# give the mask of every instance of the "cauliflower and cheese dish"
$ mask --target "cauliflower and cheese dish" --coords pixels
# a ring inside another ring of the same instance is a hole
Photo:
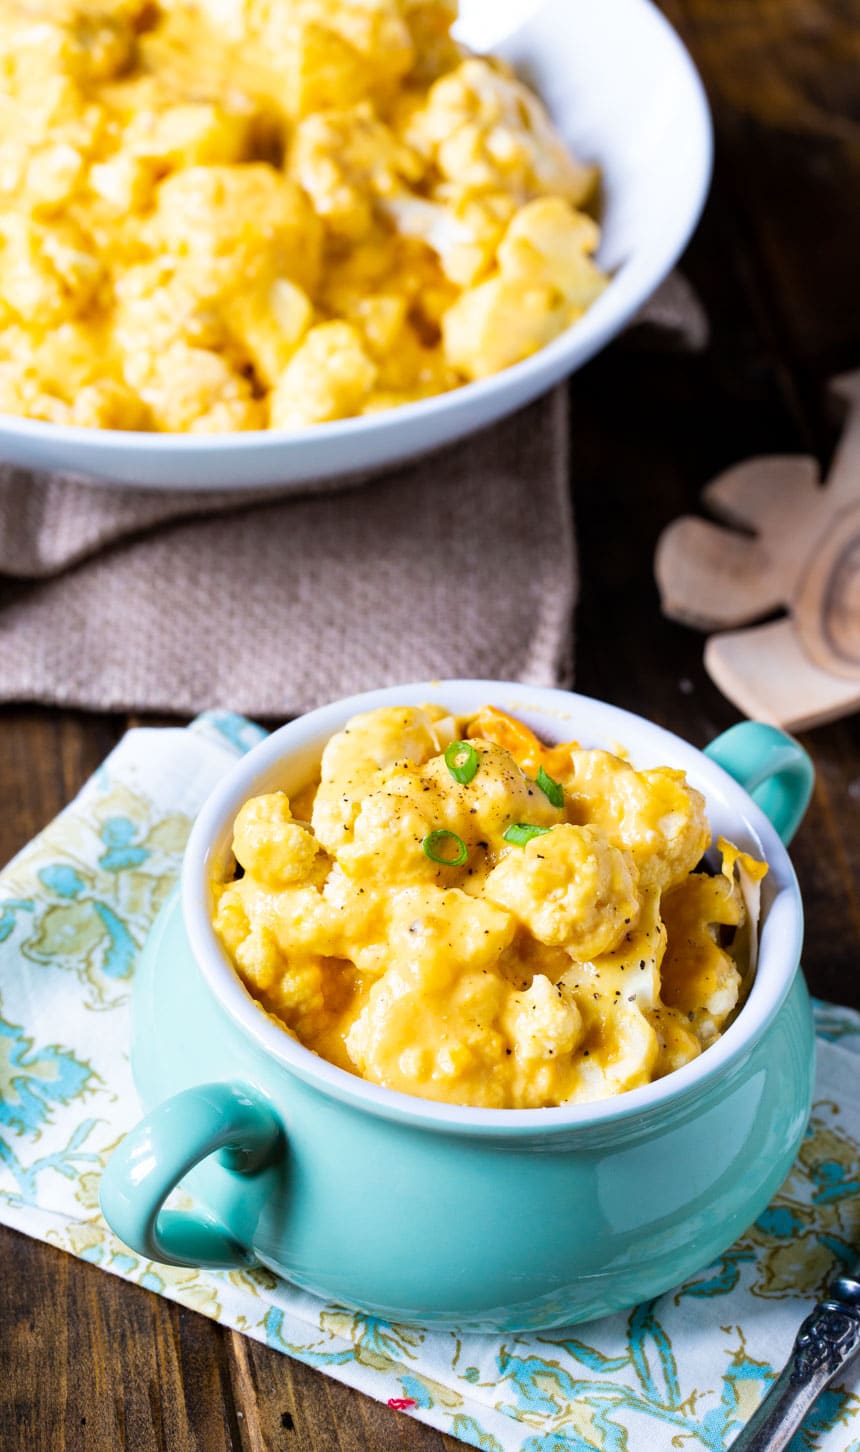
[[[3,0],[0,10],[0,412],[63,424],[174,432],[287,429],[374,412],[441,393],[504,368],[539,350],[582,314],[606,283],[592,258],[599,229],[583,208],[593,197],[598,176],[567,153],[538,99],[501,62],[465,53],[449,36],[457,6],[450,0]]]
[[[324,748],[319,779],[290,801],[282,791],[254,797],[240,809],[234,828],[235,878],[214,885],[216,930],[246,986],[267,1012],[305,1046],[342,1068],[384,1087],[431,1099],[488,1108],[536,1108],[598,1099],[649,1083],[693,1059],[717,1039],[738,1006],[754,966],[758,884],[767,868],[721,840],[722,872],[696,870],[711,840],[703,798],[679,771],[664,767],[641,771],[617,753],[570,744],[545,746],[523,724],[489,706],[466,720],[430,706],[378,710],[352,719]]]

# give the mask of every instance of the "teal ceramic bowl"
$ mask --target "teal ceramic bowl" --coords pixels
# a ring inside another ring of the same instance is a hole
[[[384,1318],[476,1330],[534,1329],[576,1322],[627,1307],[663,1292],[719,1255],[761,1212],[789,1170],[806,1125],[812,1091],[813,1033],[808,997],[799,968],[802,927],[801,899],[785,846],[805,810],[813,782],[810,761],[795,741],[771,727],[745,722],[701,752],[641,718],[578,695],[495,682],[463,681],[410,685],[350,698],[286,725],[247,755],[213,793],[195,825],[186,854],[181,892],[160,917],[135,978],[132,1067],[147,1117],[122,1141],[102,1180],[102,1208],[111,1227],[136,1251],[156,1261],[215,1267],[264,1265],[307,1291]],[[543,1110],[502,1111],[443,1105],[382,1089],[341,1071],[298,1044],[262,1012],[235,974],[210,925],[210,882],[229,870],[232,818],[248,795],[282,786],[289,793],[307,778],[329,736],[359,710],[436,700],[460,714],[490,702],[522,717],[546,739],[576,739],[587,745],[625,744],[637,766],[679,766],[706,796],[712,828],[767,860],[759,965],[748,1000],[721,1039],[694,1061],[664,1079],[608,1101]],[[178,1185],[192,1196],[190,1209],[164,1208]]]

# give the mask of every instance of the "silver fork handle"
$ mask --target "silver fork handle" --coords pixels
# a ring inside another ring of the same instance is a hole
[[[816,1306],[800,1327],[788,1363],[736,1440],[731,1445],[731,1452],[778,1452],[787,1447],[820,1394],[838,1374],[846,1369],[860,1349],[860,1281],[848,1276],[841,1276],[830,1286],[828,1298]]]

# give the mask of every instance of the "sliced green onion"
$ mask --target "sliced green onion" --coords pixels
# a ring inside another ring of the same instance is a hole
[[[456,834],[446,829],[437,829],[429,834],[423,841],[422,845],[425,855],[432,861],[439,864],[449,866],[460,866],[467,860],[468,852],[465,842]],[[456,855],[452,856],[440,855],[436,849],[447,843],[453,844]]]
[[[516,823],[508,827],[502,836],[504,840],[514,845],[524,846],[535,837],[545,834],[550,831],[551,827],[522,823]]]
[[[564,790],[560,783],[551,778],[542,765],[536,777],[536,783],[554,807],[561,808],[564,804]]]
[[[478,769],[480,759],[477,751],[470,742],[462,740],[451,743],[447,748],[444,754],[445,763],[452,777],[460,784],[468,784],[474,777]]]

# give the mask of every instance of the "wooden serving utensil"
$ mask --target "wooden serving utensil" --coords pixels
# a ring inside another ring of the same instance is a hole
[[[687,515],[672,523],[661,535],[655,557],[655,572],[665,615],[697,628],[720,631],[707,641],[704,658],[708,673],[724,693],[748,716],[797,730],[833,719],[860,707],[860,370],[832,380],[831,389],[849,406],[846,423],[826,481],[822,485],[816,460],[801,456],[755,457],[722,473],[703,490],[703,502],[721,524]],[[778,619],[752,624],[777,610],[788,612]]]

